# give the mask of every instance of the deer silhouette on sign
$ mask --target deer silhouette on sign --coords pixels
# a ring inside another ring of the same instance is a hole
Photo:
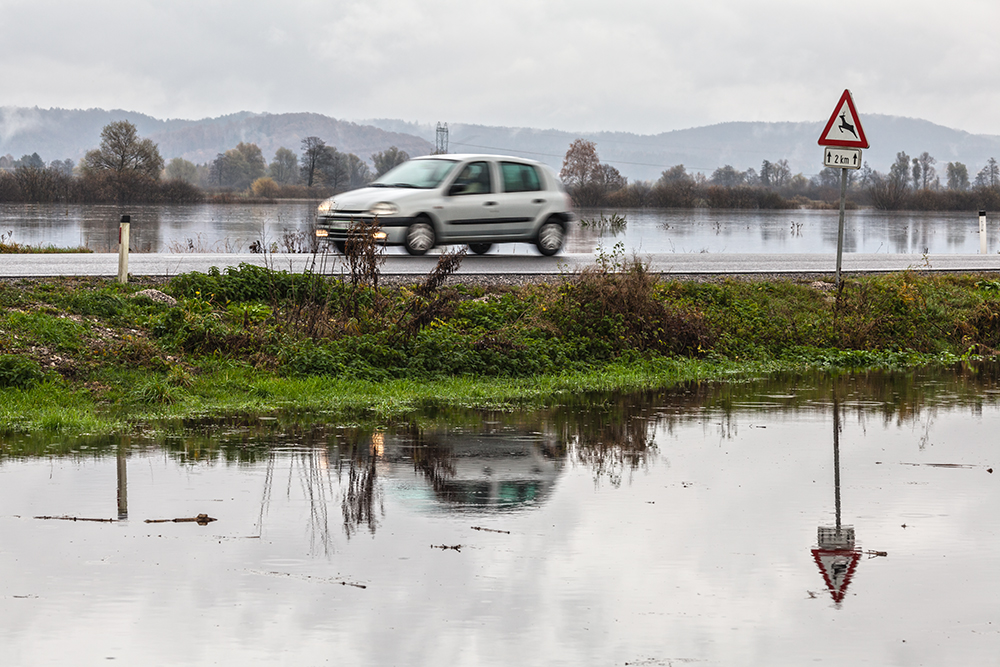
[[[846,121],[846,111],[840,114],[841,124],[837,126],[842,133],[846,130],[855,136],[856,140],[859,137],[855,131],[854,125],[850,124]]]

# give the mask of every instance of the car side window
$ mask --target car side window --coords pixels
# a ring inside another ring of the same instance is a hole
[[[532,165],[508,162],[501,162],[501,169],[505,192],[513,192],[538,191],[542,189],[540,179],[536,169]]]
[[[454,183],[451,190],[452,194],[459,195],[484,194],[493,192],[492,181],[488,162],[483,161],[479,162],[473,162],[465,166],[459,174]]]

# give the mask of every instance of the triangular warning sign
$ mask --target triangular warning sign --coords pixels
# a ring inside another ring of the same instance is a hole
[[[822,146],[868,148],[869,144],[867,140],[849,90],[845,90],[824,129],[817,143]]]
[[[819,568],[825,583],[835,603],[839,604],[843,600],[848,586],[854,573],[861,555],[860,551],[845,549],[813,549],[812,553],[815,561]]]

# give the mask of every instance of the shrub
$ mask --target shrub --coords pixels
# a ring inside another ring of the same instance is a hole
[[[276,198],[280,192],[280,187],[271,177],[263,177],[255,180],[252,184],[250,189],[254,196],[270,199]]]
[[[612,256],[601,256],[598,266],[585,269],[562,285],[556,302],[544,312],[563,334],[590,340],[593,353],[599,357],[607,357],[613,352],[628,349],[673,354],[699,354],[710,346],[714,338],[701,313],[692,308],[667,304],[659,292],[657,280],[639,260],[620,262],[620,243]]]
[[[44,378],[44,372],[36,361],[22,355],[10,354],[0,355],[0,388],[7,388],[28,389],[40,383]]]

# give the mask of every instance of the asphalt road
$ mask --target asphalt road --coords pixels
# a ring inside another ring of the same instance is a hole
[[[682,254],[664,253],[637,256],[654,272],[669,274],[834,274],[836,261],[834,254]],[[222,269],[244,262],[298,272],[310,267],[324,273],[338,274],[347,270],[337,255],[314,258],[310,255],[292,254],[255,255],[251,254],[150,254],[132,253],[129,259],[129,273],[133,275],[170,276],[193,271],[205,272],[212,266]],[[44,254],[0,255],[0,277],[101,276],[118,276],[118,253],[94,253],[90,254]],[[844,254],[842,270],[846,273],[891,272],[912,269],[953,272],[1000,271],[1000,255],[952,255]],[[524,254],[466,256],[457,275],[556,275],[594,265],[595,259],[592,254],[563,254],[553,257]],[[382,270],[383,275],[419,275],[428,273],[437,262],[436,256],[414,257],[402,255],[387,255]]]

